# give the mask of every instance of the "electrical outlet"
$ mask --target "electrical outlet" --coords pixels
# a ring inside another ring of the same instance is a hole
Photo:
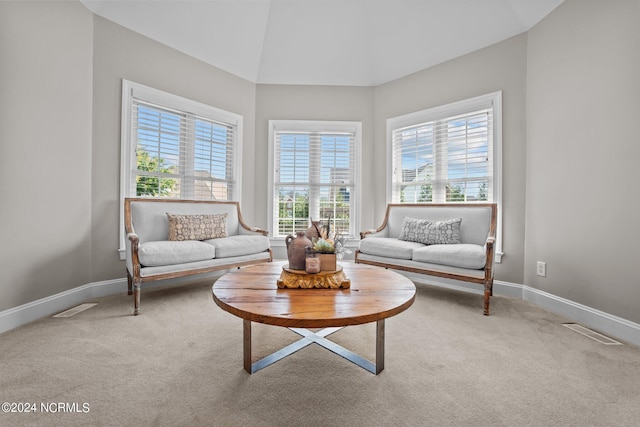
[[[537,264],[537,275],[542,277],[546,277],[546,263],[541,261],[538,261]]]

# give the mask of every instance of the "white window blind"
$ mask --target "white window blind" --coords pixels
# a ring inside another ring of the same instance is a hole
[[[493,200],[493,108],[485,108],[466,113],[393,129],[392,134],[392,156],[393,168],[392,199],[394,203],[435,202],[441,203],[452,202],[484,202]]]
[[[236,183],[234,177],[234,139],[235,125],[223,123],[193,114],[153,104],[134,97],[132,112],[132,147],[135,151],[136,160],[131,177],[135,180],[136,196],[149,197],[165,197],[169,198],[230,200],[234,199]]]
[[[329,219],[332,230],[352,238],[356,235],[355,225],[357,198],[356,129],[345,131],[338,125],[334,131],[325,123],[320,130],[313,130],[313,122],[309,122],[309,130],[294,129],[278,126],[273,129],[273,232],[274,237],[285,236],[309,228],[309,219],[320,220],[324,225]]]
[[[494,203],[498,205],[497,221],[496,262],[500,262],[502,254],[502,218],[501,199],[502,177],[502,94],[500,91],[388,119],[387,124],[387,200],[391,203]]]
[[[123,79],[122,88],[121,149],[120,230],[124,230],[124,197],[149,197],[212,200],[240,200],[240,189],[241,163],[238,156],[241,152],[243,119],[240,115]],[[124,259],[124,236],[120,233],[120,257]]]

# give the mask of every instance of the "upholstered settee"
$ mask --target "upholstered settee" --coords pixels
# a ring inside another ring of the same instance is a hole
[[[496,204],[388,204],[382,225],[376,229],[360,232],[361,241],[355,256],[355,262],[479,284],[484,287],[484,314],[489,316],[489,307],[493,284],[493,265],[497,210]]]
[[[201,201],[147,198],[125,198],[124,213],[126,240],[126,266],[128,282],[128,293],[134,295],[134,315],[139,314],[140,298],[140,290],[142,283],[203,273],[272,261],[272,253],[266,231],[246,225],[241,214],[239,203],[234,201]]]

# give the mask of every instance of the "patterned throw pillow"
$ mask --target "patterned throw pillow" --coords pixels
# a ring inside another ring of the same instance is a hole
[[[216,238],[227,237],[226,223],[227,213],[210,215],[199,214],[191,215],[183,215],[166,213],[169,221],[169,240],[174,241],[197,240],[201,241]]]
[[[443,221],[434,221],[405,217],[404,216],[399,240],[411,241],[421,243],[428,245],[435,244],[460,244],[460,225],[463,218],[459,218]]]

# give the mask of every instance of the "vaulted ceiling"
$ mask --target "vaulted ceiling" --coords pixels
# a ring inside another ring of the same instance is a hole
[[[557,7],[564,0],[199,0],[129,1],[115,0],[82,0],[84,5],[98,15],[219,68],[255,83],[372,86],[390,81],[482,48],[527,31]]]

